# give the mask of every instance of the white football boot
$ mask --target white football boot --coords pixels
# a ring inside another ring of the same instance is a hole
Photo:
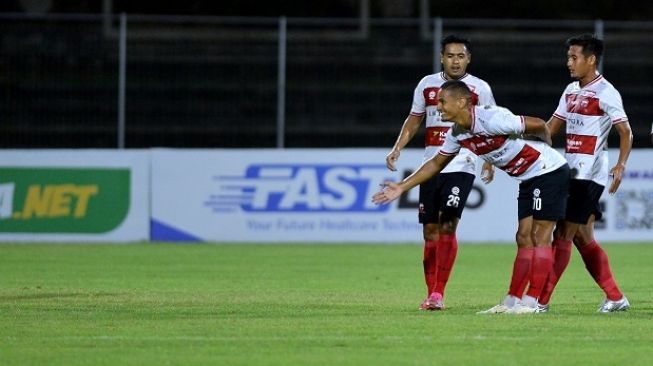
[[[527,295],[523,297],[521,301],[516,302],[514,306],[509,309],[505,314],[531,314],[538,313],[537,308],[538,310],[537,303],[537,299]]]
[[[519,299],[511,295],[507,295],[501,303],[490,308],[489,309],[477,312],[476,314],[502,314],[506,313],[520,301]]]
[[[620,300],[614,301],[609,300],[606,298],[600,306],[597,312],[602,313],[608,313],[629,310],[630,306],[628,299],[624,296]]]

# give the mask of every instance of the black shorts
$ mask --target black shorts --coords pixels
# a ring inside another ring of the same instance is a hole
[[[570,222],[577,223],[582,225],[587,224],[589,217],[594,214],[597,220],[601,220],[602,214],[599,201],[605,187],[593,181],[589,180],[571,179],[569,185],[569,196],[565,220]]]
[[[568,165],[566,164],[556,170],[527,180],[520,183],[519,187],[518,204],[518,220],[531,216],[536,220],[557,221],[565,218],[566,207],[568,194],[568,187],[570,178]]]
[[[472,188],[475,176],[473,174],[461,172],[455,172],[453,173],[443,173],[439,174],[420,185],[419,198],[419,212],[418,216],[420,224],[435,223],[439,223],[440,212],[447,222],[452,217],[461,218],[463,210]]]

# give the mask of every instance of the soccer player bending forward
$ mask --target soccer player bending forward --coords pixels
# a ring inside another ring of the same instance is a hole
[[[519,267],[520,255],[516,257],[510,288],[521,288],[530,282],[528,293],[521,300],[509,293],[501,306],[506,312],[518,314],[538,312],[537,301],[553,265],[553,255],[551,247],[552,235],[556,222],[564,217],[568,191],[569,169],[564,157],[550,147],[551,137],[545,122],[539,118],[515,115],[505,108],[494,106],[473,106],[471,91],[463,81],[451,80],[442,84],[437,96],[437,108],[443,119],[454,123],[446,135],[444,143],[439,152],[411,175],[399,183],[385,182],[384,189],[374,195],[372,199],[375,204],[387,204],[417,185],[440,173],[453,159],[464,146],[487,162],[501,169],[519,181],[517,246],[524,249],[522,256],[528,255],[529,269]],[[523,135],[536,136],[539,140],[523,139]]]

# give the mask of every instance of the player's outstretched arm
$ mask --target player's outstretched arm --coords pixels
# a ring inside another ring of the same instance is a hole
[[[610,175],[612,178],[612,182],[609,188],[608,192],[612,195],[616,193],[619,187],[624,174],[628,157],[632,148],[632,131],[629,122],[625,122],[614,125],[614,127],[620,135],[620,143],[618,160],[614,167],[610,171]]]
[[[455,155],[448,155],[436,154],[434,157],[424,163],[419,169],[399,183],[386,182],[382,185],[383,189],[372,196],[372,201],[377,204],[386,204],[391,202],[397,198],[403,193],[424,182],[430,178],[440,173],[449,163],[453,159]]]
[[[524,118],[525,127],[524,134],[534,135],[535,136],[550,145],[552,145],[551,135],[546,123],[542,119],[535,117],[527,116],[523,116]]]
[[[553,136],[557,135],[559,131],[565,122],[565,121],[557,117],[553,116],[546,123],[547,126],[550,132],[551,136]]]
[[[392,182],[385,182],[381,184],[382,188],[379,192],[375,193],[372,198],[372,202],[376,204],[386,204],[391,202],[400,196],[404,192],[403,188],[399,184]]]

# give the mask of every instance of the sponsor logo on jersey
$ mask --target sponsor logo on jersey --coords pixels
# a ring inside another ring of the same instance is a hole
[[[442,146],[444,142],[447,133],[450,127],[427,127],[425,135],[425,146]]]
[[[216,212],[241,210],[248,212],[300,212],[304,213],[317,212],[375,212],[388,211],[390,205],[376,205],[371,202],[371,197],[379,188],[379,183],[395,178],[384,165],[263,164],[254,164],[247,167],[242,176],[216,176],[217,191],[205,200],[204,205]]]
[[[484,155],[494,151],[500,148],[504,144],[508,137],[507,135],[499,136],[492,136],[474,135],[471,137],[460,141],[461,146],[465,147],[477,155]]]
[[[567,123],[572,125],[582,127],[584,126],[584,122],[582,120],[574,118],[571,118],[567,120]]]
[[[504,166],[500,168],[504,171],[511,176],[519,176],[528,170],[528,168],[534,164],[540,156],[540,152],[533,148],[527,145],[525,145],[519,153],[510,161]]]
[[[595,136],[578,135],[572,134],[567,134],[567,139],[566,152],[569,153],[584,154],[593,155],[595,151],[597,137]]]

